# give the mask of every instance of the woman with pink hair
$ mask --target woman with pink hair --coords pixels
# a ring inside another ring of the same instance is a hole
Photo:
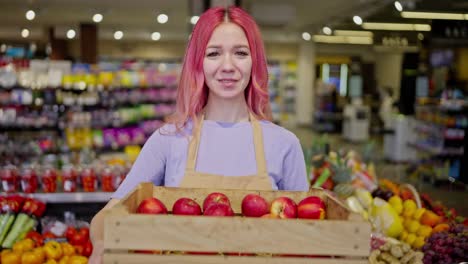
[[[178,90],[176,112],[168,118],[166,124],[155,132],[147,141],[129,173],[105,208],[110,208],[141,182],[152,182],[156,185],[175,187],[262,190],[290,190],[305,191],[309,188],[306,173],[305,162],[300,143],[295,135],[283,128],[272,123],[268,91],[268,76],[265,52],[259,29],[252,17],[239,7],[223,8],[219,7],[210,9],[200,16],[189,41],[184,60]],[[100,263],[103,249],[103,215],[101,210],[93,219],[91,225],[91,234],[94,250],[89,263]]]

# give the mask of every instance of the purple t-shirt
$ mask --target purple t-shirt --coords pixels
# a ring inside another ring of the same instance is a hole
[[[153,133],[143,147],[131,170],[116,192],[111,197],[121,199],[141,182],[152,182],[156,185],[175,187],[179,186],[185,171],[189,138],[192,128],[190,121],[182,133],[175,133],[175,126],[167,124]],[[252,126],[249,122],[228,123],[205,120],[203,124],[195,171],[200,172],[228,176],[244,176],[257,174]],[[268,121],[260,121],[263,135],[265,157],[269,176],[274,190],[308,191],[309,185],[306,174],[306,169],[303,152],[298,138],[291,132]]]

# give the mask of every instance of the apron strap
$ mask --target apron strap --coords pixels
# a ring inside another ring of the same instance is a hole
[[[253,133],[253,138],[255,150],[255,155],[257,166],[257,175],[262,176],[268,175],[265,158],[264,151],[263,136],[261,126],[258,121],[250,111],[249,116],[252,127]],[[196,163],[200,141],[204,118],[204,112],[199,119],[198,123],[194,123],[192,131],[193,131],[192,137],[189,143],[187,158],[186,171],[189,172],[195,172]]]
[[[255,150],[255,154],[257,166],[257,175],[262,176],[268,175],[265,156],[264,153],[263,135],[260,123],[258,121],[250,111],[249,113],[253,131],[253,137]]]

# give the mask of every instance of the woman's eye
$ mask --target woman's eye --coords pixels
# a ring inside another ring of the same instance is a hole
[[[243,56],[247,56],[250,54],[248,52],[244,51],[238,51],[237,50],[236,55]]]
[[[208,57],[214,57],[219,55],[219,52],[209,52],[205,55]]]

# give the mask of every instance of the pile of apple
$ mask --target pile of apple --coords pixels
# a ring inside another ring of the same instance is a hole
[[[290,218],[313,219],[325,219],[325,214],[326,210],[324,201],[320,197],[314,196],[310,196],[305,198],[297,204],[291,199],[284,196],[276,198],[270,203],[258,194],[248,194],[243,198],[241,206],[242,208],[242,215],[248,217],[277,218],[283,219]],[[172,210],[172,215],[197,215],[227,217],[236,215],[232,209],[230,200],[224,193],[215,192],[208,195],[204,200],[202,208],[195,200],[186,197],[178,199],[173,205]],[[157,198],[152,197],[143,200],[139,205],[136,212],[140,214],[167,214],[168,211],[165,205]]]

